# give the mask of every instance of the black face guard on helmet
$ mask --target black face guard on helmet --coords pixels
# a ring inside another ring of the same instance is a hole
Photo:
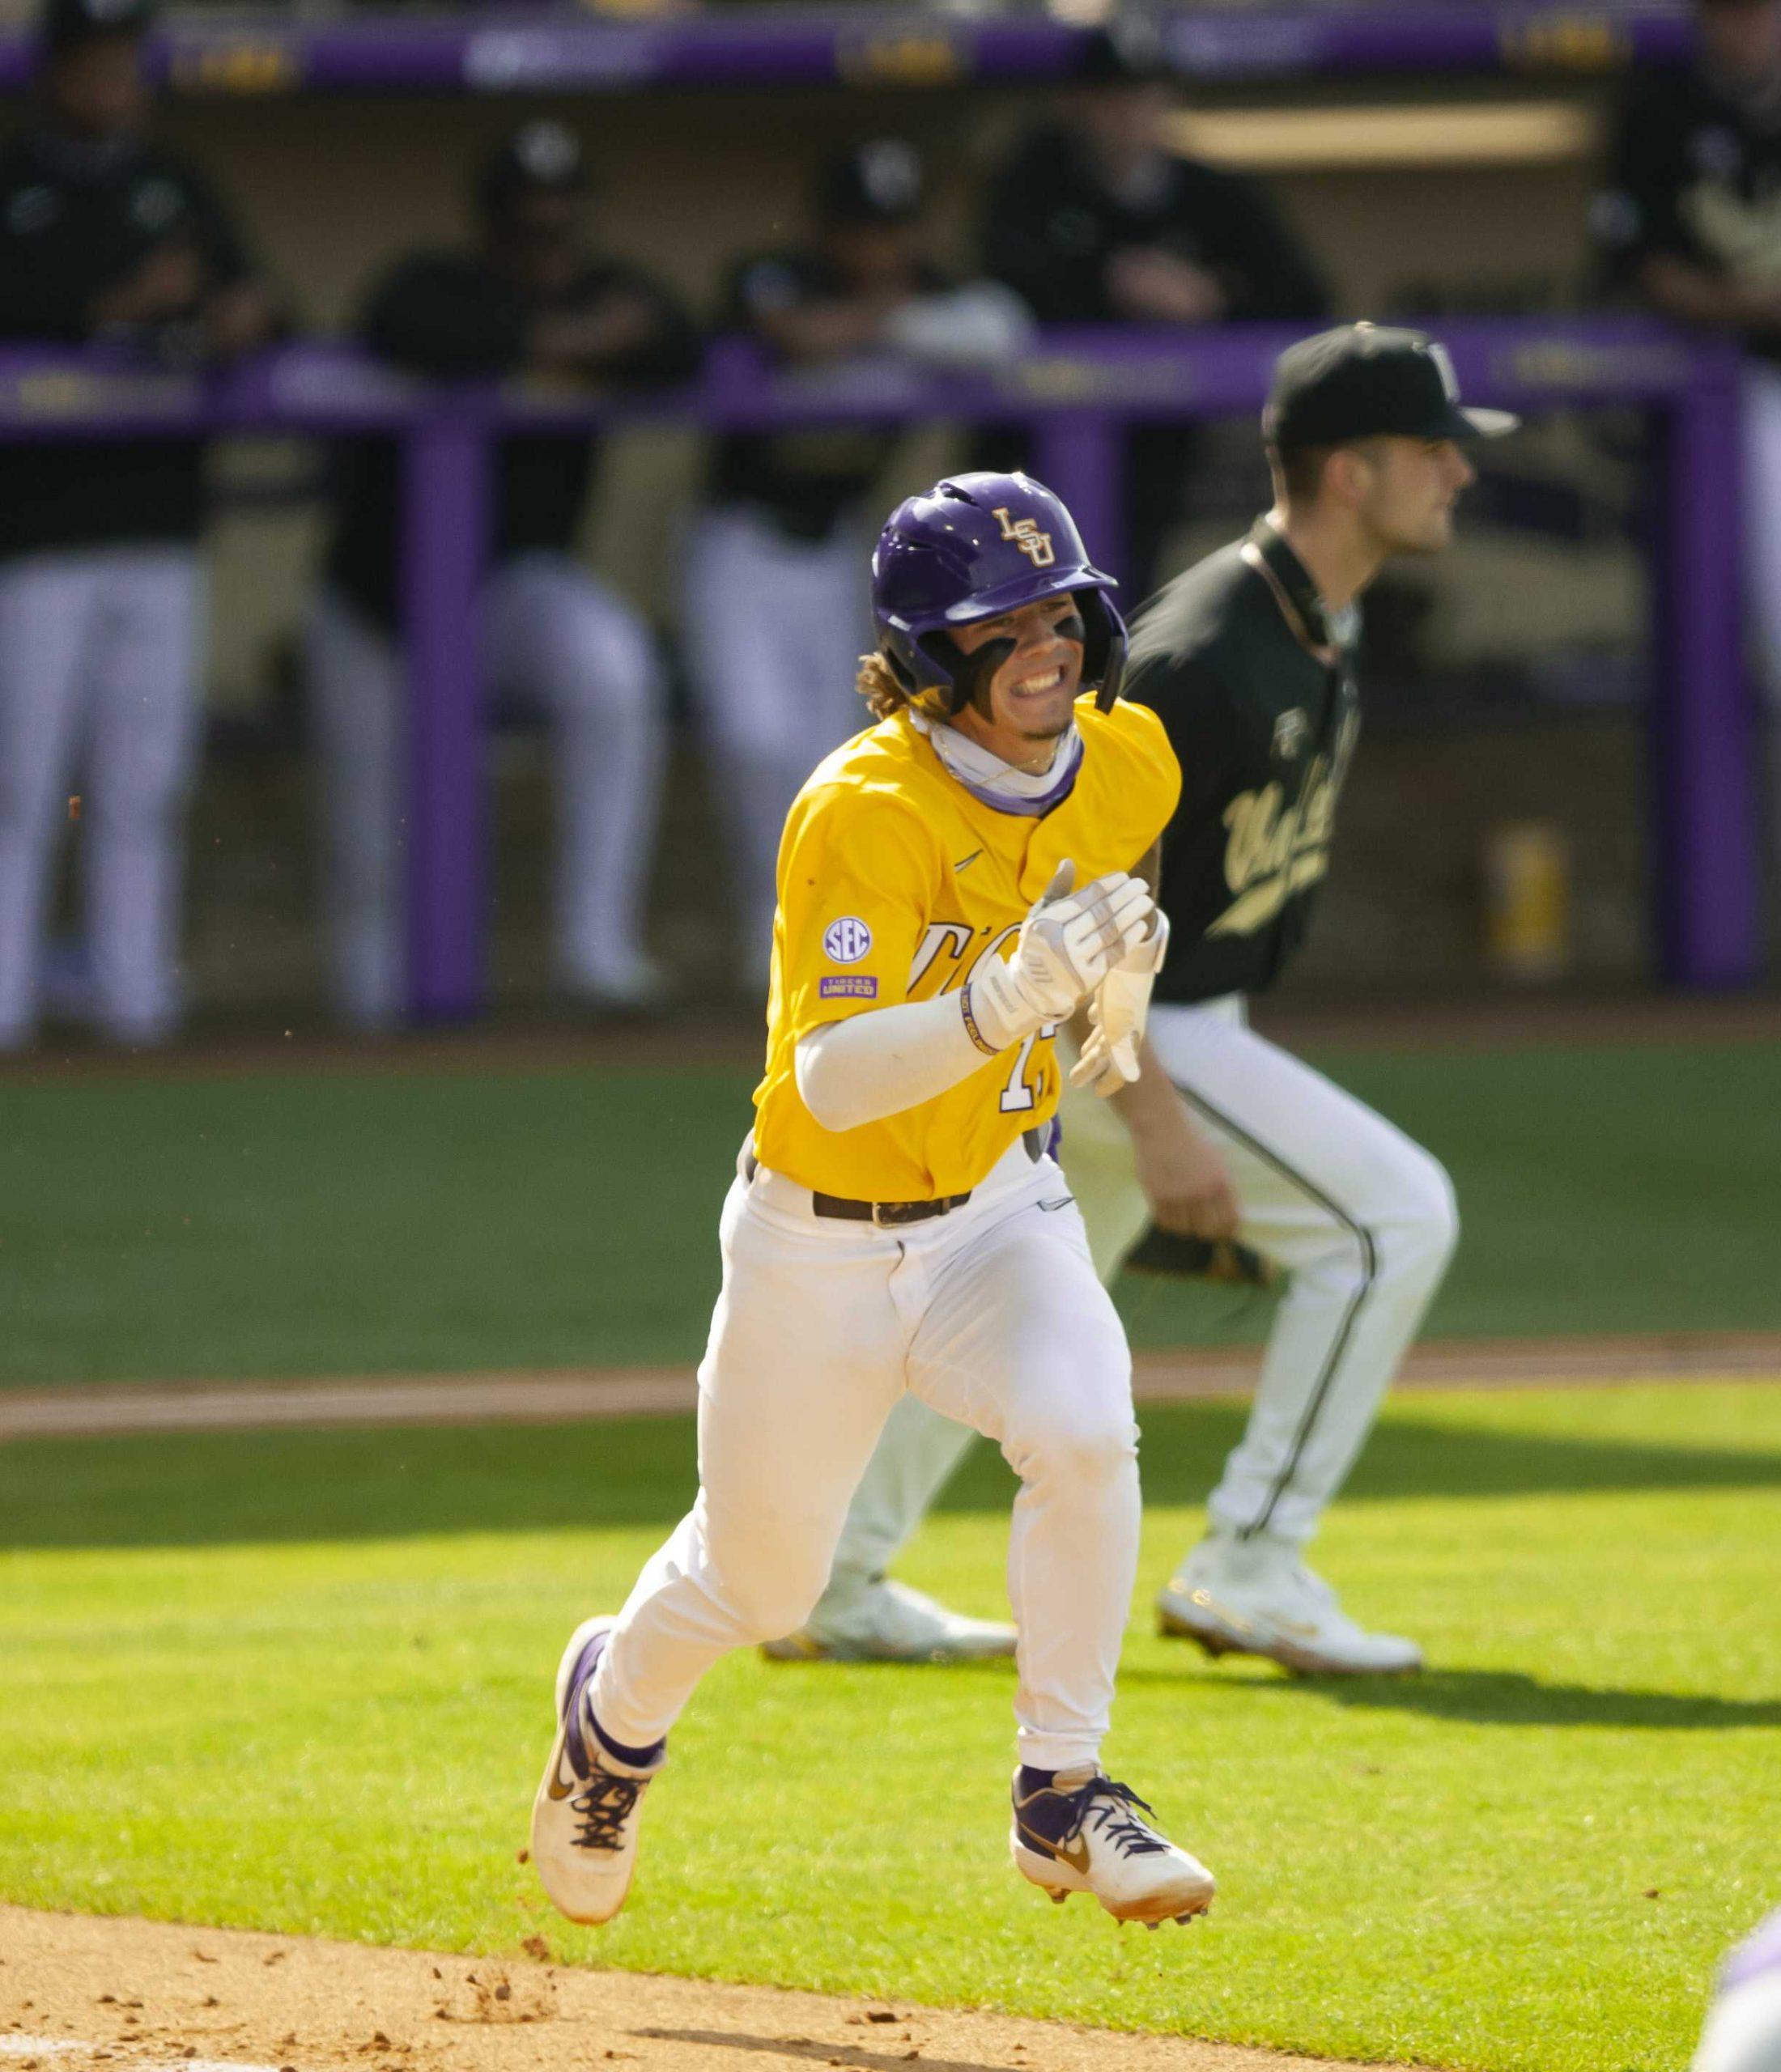
[[[919,684],[915,672],[888,640],[881,649],[898,681],[920,710],[950,720],[969,705],[987,720],[992,719],[991,686],[996,675],[1016,651],[1017,641],[1007,638],[990,640],[967,654],[949,631],[934,631],[921,635],[915,643],[929,665],[926,684]],[[1128,646],[1124,622],[1101,591],[1087,588],[1056,593],[1070,598],[1076,609],[1056,627],[1061,637],[1081,643],[1084,652],[1081,684],[1094,692],[1098,710],[1108,711],[1118,696]]]

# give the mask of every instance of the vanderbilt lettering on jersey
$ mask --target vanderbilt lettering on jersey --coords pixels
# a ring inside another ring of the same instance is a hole
[[[1326,874],[1337,802],[1358,731],[1358,715],[1351,709],[1343,714],[1334,752],[1314,758],[1306,770],[1296,804],[1288,805],[1286,788],[1280,779],[1239,794],[1226,806],[1222,818],[1228,834],[1224,850],[1225,881],[1233,901],[1205,930],[1211,936],[1246,936],[1275,921],[1290,897],[1319,882]]]
[[[1023,1130],[1044,1123],[1056,1105],[1059,1081],[1052,1030],[1038,1031],[935,1100],[853,1131],[827,1132],[810,1115],[796,1090],[795,1045],[809,1031],[846,1016],[957,991],[983,957],[1002,954],[1064,858],[1074,861],[1078,882],[1133,866],[1157,840],[1180,796],[1180,771],[1155,715],[1122,703],[1104,715],[1086,698],[1076,708],[1084,749],[1074,788],[1043,817],[1001,813],[974,797],[947,774],[926,737],[899,714],[861,734],[819,765],[791,810],[780,854],[767,1072],[756,1093],[755,1153],[762,1163],[814,1189],[856,1199],[915,1201],[975,1187]]]
[[[1267,988],[1297,948],[1327,870],[1337,805],[1359,730],[1351,618],[1333,622],[1285,540],[1265,520],[1250,534],[1189,570],[1143,608],[1135,622],[1125,694],[1157,710],[1185,774],[1183,801],[1164,838],[1160,901],[1172,923],[1170,956],[1156,985],[1158,999],[1180,1004]]]

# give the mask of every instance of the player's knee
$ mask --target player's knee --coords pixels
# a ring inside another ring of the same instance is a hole
[[[1444,1167],[1431,1155],[1418,1150],[1413,1161],[1407,1161],[1384,1234],[1388,1256],[1423,1277],[1435,1277],[1444,1269],[1457,1245],[1460,1221],[1453,1184]]]
[[[592,594],[560,629],[559,652],[554,670],[555,698],[559,706],[583,710],[610,724],[648,716],[657,705],[661,688],[660,673],[653,646],[646,629],[618,614],[608,600]]]
[[[831,1557],[826,1551],[816,1550],[805,1556],[788,1557],[782,1549],[771,1568],[726,1577],[723,1594],[730,1615],[742,1630],[744,1642],[754,1643],[780,1639],[805,1624],[827,1585]]]
[[[1077,1484],[1103,1484],[1136,1470],[1138,1433],[1127,1399],[1098,1400],[1086,1391],[1032,1407],[1010,1431],[1002,1450],[1024,1481],[1060,1480]]]

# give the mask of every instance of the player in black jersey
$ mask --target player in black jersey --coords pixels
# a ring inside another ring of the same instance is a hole
[[[1164,839],[1160,899],[1174,932],[1150,1019],[1150,1055],[1137,1085],[1112,1092],[1129,1139],[1077,1106],[1070,1176],[1108,1268],[1149,1221],[1189,1238],[1239,1240],[1288,1276],[1246,1430],[1209,1501],[1209,1532],[1158,1599],[1163,1631],[1197,1638],[1212,1652],[1260,1653],[1299,1671],[1391,1673],[1420,1666],[1414,1642],[1359,1628],[1300,1556],[1364,1442],[1387,1386],[1442,1277],[1458,1232],[1452,1188],[1439,1163],[1387,1122],[1248,1027],[1244,1000],[1273,983],[1303,938],[1327,870],[1336,807],[1360,724],[1354,668],[1361,593],[1389,558],[1446,547],[1456,495],[1474,478],[1462,443],[1513,428],[1506,414],[1462,410],[1445,353],[1420,334],[1361,325],[1320,334],[1282,356],[1265,422],[1277,501],[1248,536],[1192,568],[1148,603],[1135,623],[1129,689],[1161,715],[1187,777],[1182,804]]]
[[[600,460],[600,441],[586,432],[508,432],[495,452],[487,578],[482,597],[483,664],[494,707],[533,712],[545,720],[556,805],[553,880],[555,978],[564,996],[597,1015],[636,1013],[660,1004],[662,979],[643,947],[644,909],[667,743],[665,690],[653,634],[635,605],[595,571],[576,543]],[[520,125],[486,162],[474,187],[473,238],[406,251],[384,269],[368,293],[357,329],[368,349],[410,372],[444,380],[501,380],[618,393],[642,393],[691,378],[699,365],[700,342],[691,316],[665,284],[589,238],[593,180],[576,133],[559,121],[538,117]],[[403,661],[398,640],[402,459],[396,440],[345,441],[335,456],[334,525],[306,643],[315,739],[324,781],[326,904],[333,996],[342,1017],[362,1029],[393,1026],[405,1013]]]
[[[1781,0],[1696,0],[1697,52],[1691,63],[1641,77],[1622,105],[1613,149],[1609,182],[1592,206],[1592,228],[1613,287],[1664,315],[1735,337],[1748,350],[1745,380],[1745,588],[1768,704],[1771,796],[1781,808]]]
[[[193,437],[8,444],[0,474],[0,1051],[31,1042],[39,1007],[45,923],[70,792],[88,794],[81,839],[85,962],[70,987],[108,1039],[135,1047],[172,1036],[182,1009],[177,952],[185,803],[196,757],[206,602],[199,543],[206,516],[203,445]],[[0,339],[63,347],[101,341],[140,366],[188,368],[236,358],[271,337],[279,312],[222,196],[198,169],[153,139],[153,92],[140,55],[151,11],[147,0],[46,0],[39,23],[40,68],[32,121],[0,153]]]

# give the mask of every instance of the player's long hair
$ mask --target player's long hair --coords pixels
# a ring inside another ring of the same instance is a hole
[[[886,720],[913,702],[897,678],[886,657],[878,651],[861,657],[856,681],[856,692],[865,698],[874,719]]]

